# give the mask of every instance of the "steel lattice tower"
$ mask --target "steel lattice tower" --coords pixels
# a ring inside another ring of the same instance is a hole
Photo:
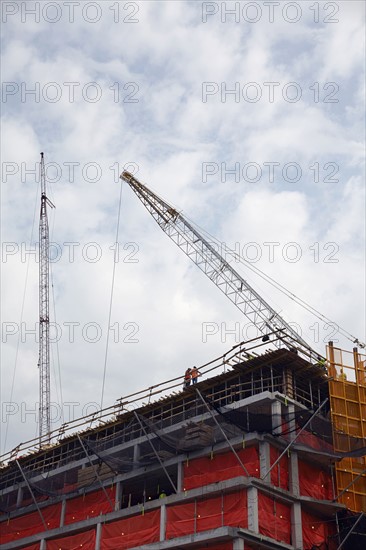
[[[46,192],[46,182],[44,160],[44,156],[42,151],[41,156],[40,170],[41,182],[41,199],[39,229],[39,359],[38,363],[39,371],[39,445],[47,444],[50,440],[50,354],[49,329],[49,229],[47,213],[47,203],[51,208],[55,207],[47,197]]]

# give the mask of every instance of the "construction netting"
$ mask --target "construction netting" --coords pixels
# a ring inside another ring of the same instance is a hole
[[[221,454],[210,454],[210,456],[189,460],[184,463],[184,490],[189,490],[198,487],[244,475],[260,477],[259,452],[257,447],[249,447],[236,452],[245,467],[245,471],[240,464],[237,458],[232,452],[228,452]]]
[[[67,500],[64,522],[65,525],[94,517],[114,511],[115,495],[115,487],[108,487],[103,490],[94,491],[83,495],[79,497]]]
[[[43,524],[37,511],[26,514],[16,518],[10,519],[1,523],[1,531],[0,540],[2,544],[26,537],[51,529],[58,528],[60,524],[61,508],[61,503],[48,506],[42,510],[42,514],[44,522]]]
[[[291,507],[282,503],[275,499],[262,493],[258,493],[258,510],[259,532],[264,535],[273,538],[278,541],[284,542],[290,545],[291,541]]]
[[[335,521],[333,520],[326,521],[303,510],[302,511],[302,526],[303,544],[304,550],[322,549],[335,550],[339,546],[336,542],[336,528]]]
[[[102,529],[101,550],[124,550],[130,548],[142,546],[142,545],[159,541],[160,531],[160,510],[155,510],[138,516],[134,516],[105,524]]]
[[[62,537],[55,539],[47,540],[47,544],[46,546],[47,550],[80,550],[81,547],[84,550],[95,550],[96,534],[95,530],[93,529],[88,531],[74,535],[66,537]]]
[[[1,523],[1,534],[0,539],[2,543],[8,542],[32,535],[47,530],[60,527],[61,513],[61,503],[40,508],[40,513],[37,511],[20,516]],[[115,496],[115,487],[111,487],[85,494],[79,497],[67,500],[65,509],[64,524],[65,525],[91,518],[110,512],[114,510]],[[42,515],[44,522],[42,522],[41,515]]]
[[[319,466],[300,460],[298,460],[299,484],[300,495],[307,496],[320,500],[332,500],[335,496],[333,492],[332,478],[329,472],[320,468]]]
[[[213,529],[223,526],[230,526],[247,528],[248,524],[247,501],[247,495],[245,490],[232,493],[226,493],[218,497],[186,503],[169,506],[167,508],[166,531],[166,538],[169,539]]]
[[[280,451],[275,447],[271,445],[270,448],[270,466],[275,465],[271,471],[271,483],[277,487],[279,487],[285,490],[289,490],[289,464],[288,455],[286,454],[275,464],[278,459],[280,455]]]

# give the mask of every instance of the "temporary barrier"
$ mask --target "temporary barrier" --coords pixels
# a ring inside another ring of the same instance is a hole
[[[288,456],[284,455],[275,467],[271,470],[271,483],[280,488],[287,490],[289,489],[289,476],[288,471],[289,467],[288,462]],[[273,465],[280,455],[280,451],[276,448],[270,445],[270,458],[271,466]]]
[[[67,524],[98,516],[99,515],[108,513],[114,510],[115,492],[115,487],[111,487],[105,489],[109,499],[112,503],[113,509],[111,509],[111,505],[106,496],[103,490],[95,491],[91,493],[75,498],[66,501],[65,525]]]
[[[167,507],[166,534],[166,538],[168,539],[217,528],[223,526],[230,526],[246,528],[248,526],[247,509],[247,497],[245,490],[233,493],[223,494],[218,497]]]
[[[1,535],[0,539],[2,544],[12,541],[21,539],[46,530],[37,511],[25,515],[11,519],[7,522],[1,522]],[[48,530],[59,527],[60,523],[61,505],[57,504],[40,509]]]
[[[336,451],[345,452],[353,451],[356,447],[351,441],[351,437],[365,446],[366,436],[366,356],[359,353],[355,350],[351,353],[329,345],[327,349],[328,371],[330,376],[329,387],[334,446]],[[336,464],[336,472],[337,494],[344,492],[339,500],[352,510],[361,512],[366,509],[366,456],[345,458]]]
[[[159,541],[160,531],[160,510],[157,510],[109,523],[104,525],[102,531],[101,550],[124,550],[142,545]]]
[[[320,468],[306,462],[299,460],[298,463],[300,495],[312,497],[321,500],[333,500],[332,480],[330,475]]]
[[[273,498],[258,492],[258,506],[259,528],[259,532],[264,535],[272,538],[276,540],[290,544],[291,540],[291,511],[290,507],[280,502]]]
[[[327,544],[331,535],[335,533],[335,525],[333,521],[327,522],[323,521],[319,518],[308,513],[302,510],[302,524],[303,544],[304,550],[312,549],[319,546],[323,543]]]
[[[95,548],[96,535],[95,530],[90,530],[76,535],[50,540],[47,541],[47,550],[80,550],[81,547],[84,550],[94,550]]]
[[[183,485],[186,490],[239,476],[246,476],[245,472],[233,452],[226,452],[228,453],[214,455],[186,461],[184,465],[184,480]],[[260,477],[259,455],[257,447],[249,447],[238,451],[239,456],[250,476]]]

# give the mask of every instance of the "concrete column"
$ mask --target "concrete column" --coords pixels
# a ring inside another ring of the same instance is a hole
[[[183,464],[180,460],[177,465],[177,491],[180,492],[183,490]]]
[[[66,501],[65,497],[62,501],[61,508],[60,523],[60,527],[63,527],[64,525],[65,518],[66,506]]]
[[[122,490],[122,486],[120,481],[119,480],[116,484],[115,503],[115,511],[120,510],[121,506],[121,500]]]
[[[259,533],[258,510],[258,492],[257,488],[253,487],[249,487],[247,491],[248,509],[248,529],[255,533]]]
[[[233,541],[233,550],[244,550],[244,540],[240,538],[235,538]]]
[[[102,523],[98,523],[96,527],[96,537],[95,550],[100,550],[101,537],[102,527]]]
[[[299,483],[298,458],[297,451],[291,451],[289,463],[289,486],[290,492],[295,496],[300,496]]]
[[[291,528],[292,544],[296,550],[303,550],[302,528],[301,505],[298,501],[292,505],[291,512]]]
[[[259,445],[260,468],[260,477],[263,479],[266,475],[270,468],[270,446],[268,442],[260,442]],[[270,483],[270,475],[269,475],[263,480],[267,483]]]
[[[17,499],[16,506],[19,507],[20,507],[23,497],[23,487],[19,486],[18,489],[17,495]]]
[[[166,505],[164,504],[162,504],[160,510],[160,542],[164,541],[165,539],[166,519]]]
[[[136,464],[139,460],[140,456],[140,448],[138,444],[135,444],[133,450],[133,460]]]
[[[277,400],[276,400],[271,403],[272,425],[272,429],[273,433],[278,434],[280,434],[282,431],[281,425],[282,421],[281,414],[281,402]]]
[[[43,538],[40,542],[40,550],[46,550],[46,540],[44,539]]]
[[[295,412],[295,408],[293,404],[289,404],[288,407],[287,411],[288,413],[292,418],[292,419],[289,423],[289,428],[290,432],[289,436],[292,441],[296,436],[295,427],[296,429],[296,423],[294,414]]]

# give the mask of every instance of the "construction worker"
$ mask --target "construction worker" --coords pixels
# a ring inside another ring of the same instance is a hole
[[[191,380],[191,373],[192,369],[190,368],[189,368],[185,371],[184,380],[183,389],[187,388],[190,386]]]
[[[191,371],[192,384],[196,384],[197,382],[198,377],[202,375],[201,374],[198,370],[196,366],[194,366]]]
[[[343,370],[343,367],[340,368],[339,380],[347,381],[347,377]]]

